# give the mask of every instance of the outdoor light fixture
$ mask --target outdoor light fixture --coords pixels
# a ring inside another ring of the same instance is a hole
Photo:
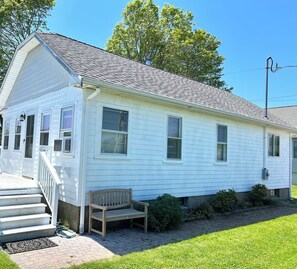
[[[25,112],[22,112],[20,116],[19,115],[19,120],[22,121],[24,121],[26,119],[26,115]]]

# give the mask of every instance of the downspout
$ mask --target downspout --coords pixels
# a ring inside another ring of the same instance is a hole
[[[86,139],[88,123],[87,119],[88,111],[88,107],[87,103],[94,98],[100,93],[100,89],[96,88],[95,92],[94,92],[87,97],[85,97],[86,94],[84,90],[84,95],[83,110],[83,119],[82,126],[81,141],[83,141],[83,143],[81,143],[81,150],[82,154],[80,160],[81,158],[80,168],[81,174],[80,179],[81,177],[80,196],[80,216],[79,233],[82,234],[84,233],[84,228],[85,210],[86,202],[85,204],[86,196],[86,176],[87,154],[87,139]]]
[[[267,127],[265,125],[263,128],[263,169],[268,167],[266,167],[267,163],[267,134],[266,136],[267,131]]]

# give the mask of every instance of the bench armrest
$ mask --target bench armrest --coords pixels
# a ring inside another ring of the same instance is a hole
[[[104,210],[105,210],[109,209],[105,206],[101,206],[97,204],[90,204],[89,206],[92,208]]]
[[[145,207],[149,207],[149,204],[145,202],[137,201],[135,200],[130,201],[134,204],[136,204],[141,205]]]

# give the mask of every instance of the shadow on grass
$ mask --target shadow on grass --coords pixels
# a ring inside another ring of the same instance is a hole
[[[144,250],[180,241],[202,235],[235,228],[270,220],[284,216],[295,214],[297,214],[297,199],[294,201],[288,202],[282,206],[265,207],[233,213],[226,215],[218,215],[211,219],[209,219],[190,221],[183,224],[176,230],[158,233],[149,232],[145,235],[142,230],[137,228],[129,229],[119,229],[115,231],[107,232],[107,237],[105,242],[97,235],[92,234],[90,237],[110,251],[118,255],[124,255],[130,253]]]

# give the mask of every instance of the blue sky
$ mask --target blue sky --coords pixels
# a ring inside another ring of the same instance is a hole
[[[266,59],[269,55],[281,66],[293,65],[297,67],[297,0],[250,0],[246,1],[240,0],[170,0],[166,1],[154,0],[161,8],[165,2],[186,10],[190,10],[195,17],[196,28],[201,28],[214,35],[222,42],[219,52],[226,58],[224,64],[224,79],[228,85],[234,87],[233,93],[264,107],[265,93],[265,75]],[[117,22],[121,21],[121,13],[129,1],[123,0],[56,0],[56,7],[52,10],[52,15],[48,20],[48,26],[51,32],[56,32],[87,43],[103,48],[108,38],[112,35],[112,31]],[[292,105],[297,105],[297,68],[286,68],[274,73],[269,72],[269,107]]]

